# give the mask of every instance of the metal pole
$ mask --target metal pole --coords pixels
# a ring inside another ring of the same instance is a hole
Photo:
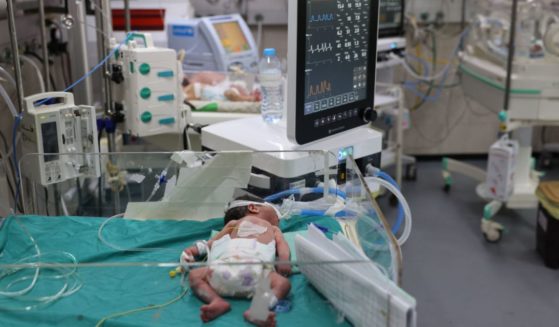
[[[510,106],[510,94],[512,86],[512,73],[515,53],[516,29],[518,2],[518,0],[513,0],[511,17],[510,32],[510,36],[508,50],[507,66],[507,70],[505,90],[504,107],[503,106],[504,111],[508,111]]]
[[[52,90],[49,75],[50,77],[50,65],[48,56],[47,39],[47,35],[45,22],[46,20],[44,4],[44,0],[39,0],[39,12],[40,26],[39,24],[41,35],[42,50],[43,62],[43,76],[46,87],[47,92]]]
[[[19,112],[22,112],[23,108],[23,97],[24,99],[23,88],[22,77],[19,53],[19,48],[17,40],[17,35],[15,23],[15,15],[14,0],[7,0],[8,22],[10,37],[12,54],[13,58],[13,64],[15,72],[16,84],[17,97],[17,101],[19,108]]]
[[[130,0],[124,0],[124,5],[125,23],[125,29],[126,33],[129,33],[131,30],[131,19],[130,4]]]
[[[461,26],[462,32],[465,29],[466,25],[466,0],[462,0],[462,6],[461,11],[462,9],[461,16]]]

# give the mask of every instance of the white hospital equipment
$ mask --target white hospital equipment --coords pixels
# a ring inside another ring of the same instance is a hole
[[[46,155],[27,159],[21,161],[22,171],[26,172],[25,177],[30,179],[34,182],[45,186],[59,183],[79,177],[98,177],[100,173],[100,165],[96,156],[90,155],[99,152],[97,134],[97,129],[95,109],[89,106],[78,106],[74,104],[73,94],[69,93],[44,93],[25,98],[25,110],[21,124],[23,147],[23,154],[41,153]],[[52,104],[41,104],[45,99],[63,101]],[[59,154],[76,154],[70,160]]]
[[[182,70],[175,50],[155,47],[150,33],[135,33],[127,43],[118,50],[111,66],[112,70],[112,83],[114,99],[125,115],[126,131],[133,135],[141,137],[168,133],[177,134],[181,132],[184,127],[183,106],[184,96],[181,85]]]
[[[559,89],[556,85],[559,81],[559,55],[557,51],[558,27],[559,21],[557,5],[550,1],[533,1],[515,0],[495,1],[478,1],[477,7],[478,11],[473,20],[473,25],[461,56],[460,70],[463,77],[463,87],[466,94],[476,99],[479,103],[495,110],[502,110],[498,116],[501,123],[500,129],[502,133],[512,133],[512,138],[519,142],[515,163],[514,177],[511,182],[512,192],[507,196],[492,196],[486,181],[492,179],[484,170],[446,158],[443,162],[443,175],[445,179],[445,190],[449,191],[452,181],[450,173],[455,172],[470,176],[482,183],[477,188],[478,195],[489,201],[484,210],[481,228],[487,240],[496,243],[501,237],[503,226],[493,221],[493,217],[503,205],[513,209],[536,208],[538,202],[535,193],[539,180],[539,175],[534,169],[534,162],[532,158],[532,127],[540,125],[559,125]]]
[[[214,150],[288,151],[321,150],[330,151],[341,160],[349,153],[362,162],[364,168],[369,162],[379,167],[382,134],[364,125],[375,119],[374,98],[378,3],[358,0],[355,4],[315,1],[289,1],[288,47],[288,67],[286,120],[272,126],[264,123],[260,117],[242,119],[213,125],[202,129],[202,144],[204,148]],[[309,172],[308,156],[295,152],[288,155],[270,155],[255,166],[265,174],[293,178]],[[264,180],[265,185],[271,182]]]
[[[239,70],[243,71],[256,72],[259,58],[258,48],[247,25],[241,16],[237,14],[188,19],[179,19],[171,21],[167,24],[168,42],[169,47],[178,51],[185,50],[185,56],[183,64],[184,71],[232,71]]]

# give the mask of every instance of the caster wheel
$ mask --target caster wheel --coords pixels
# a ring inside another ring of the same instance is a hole
[[[406,166],[405,179],[409,181],[416,181],[417,179],[417,168],[415,164],[411,164]]]
[[[502,230],[496,229],[495,229],[485,233],[486,232],[483,233],[485,240],[489,243],[496,244],[500,242],[502,238]]]
[[[444,192],[448,194],[449,192],[450,194],[451,186],[450,184],[449,184],[445,184],[443,188]]]
[[[553,157],[552,154],[545,152],[543,153],[542,153],[539,159],[539,168],[542,169],[550,169],[552,166],[552,161]]]
[[[398,198],[394,195],[391,195],[389,201],[390,205],[393,207],[394,207],[398,206],[399,202]]]

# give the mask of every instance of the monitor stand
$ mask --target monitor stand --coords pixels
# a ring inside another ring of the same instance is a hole
[[[317,167],[316,157],[312,157],[307,151],[318,150],[333,152],[329,165],[338,165],[338,155],[340,151],[351,147],[353,151],[353,158],[358,159],[377,155],[379,161],[382,148],[382,133],[367,126],[360,127],[314,142],[303,145],[296,144],[288,140],[285,121],[273,125],[265,123],[260,116],[241,119],[210,125],[202,130],[202,147],[207,150],[224,151],[246,150],[261,152],[268,152],[256,157],[253,163],[255,167],[276,176],[284,178],[292,178],[315,172],[324,167],[324,163],[319,163],[323,167]],[[295,151],[281,153],[278,151]]]

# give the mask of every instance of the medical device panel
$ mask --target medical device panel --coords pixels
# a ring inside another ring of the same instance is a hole
[[[288,63],[288,94],[287,127],[289,139],[301,145],[339,133],[367,123],[377,118],[373,109],[376,60],[376,50],[379,6],[377,1],[368,0],[348,1],[344,0],[330,1],[307,0],[290,2],[289,46]]]
[[[55,184],[78,177],[98,177],[100,173],[98,157],[86,155],[99,152],[95,108],[87,106],[75,106],[72,93],[44,93],[25,98],[25,110],[21,125],[23,149],[23,154],[38,153],[46,154],[42,156],[29,157],[21,162],[26,177],[44,186]],[[39,104],[46,99],[55,100],[63,101],[45,105]],[[61,157],[60,154],[77,154],[70,157]]]
[[[379,37],[388,37],[403,36],[404,32],[404,0],[380,0],[379,3]]]
[[[183,74],[175,50],[155,47],[151,35],[147,34],[136,34],[126,45],[121,47],[112,66],[113,94],[118,107],[124,111],[126,119],[126,130],[133,135],[142,137],[170,133],[179,133],[183,124],[181,113],[184,97],[179,80]]]
[[[169,46],[177,51],[186,50],[183,66],[185,71],[199,71],[203,70],[216,71],[224,71],[239,70],[256,72],[258,61],[258,48],[246,23],[239,14],[208,17],[196,19],[185,19],[173,21],[168,24],[168,38]]]

